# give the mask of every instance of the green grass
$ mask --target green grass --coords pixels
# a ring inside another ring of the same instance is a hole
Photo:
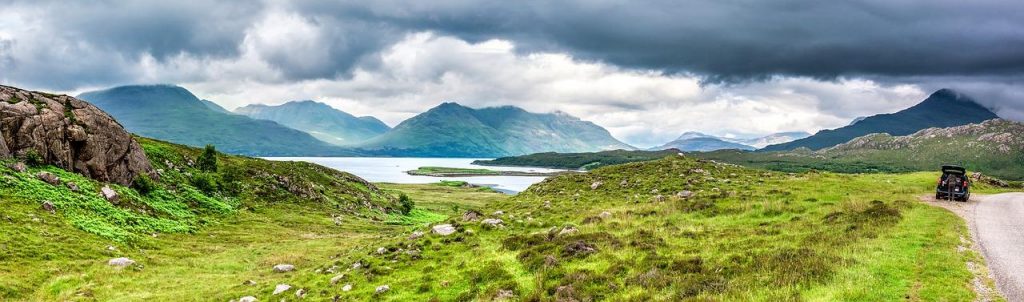
[[[491,300],[505,290],[526,301],[574,300],[651,301],[706,300],[723,301],[836,300],[859,301],[953,301],[974,300],[965,261],[980,261],[975,253],[958,251],[961,237],[969,236],[962,221],[950,212],[916,201],[932,189],[935,173],[884,174],[780,173],[678,157],[599,168],[589,173],[554,176],[515,196],[446,183],[417,185],[369,184],[344,178],[348,175],[312,165],[219,157],[219,191],[202,195],[229,206],[222,212],[213,204],[185,203],[187,208],[175,208],[173,201],[143,216],[163,215],[178,224],[192,227],[188,231],[135,234],[130,223],[117,222],[123,230],[146,239],[121,242],[78,227],[62,205],[56,215],[43,211],[31,195],[4,195],[0,229],[0,299],[6,300],[225,301],[253,294],[262,301],[294,298],[294,288],[307,289],[306,300],[443,301]],[[164,159],[185,165],[201,151],[143,139],[145,150],[164,172],[158,190],[187,187],[187,175],[168,173]],[[485,228],[477,221],[462,221],[462,214],[470,210],[503,220],[503,228]],[[390,209],[401,192],[416,204],[408,216]],[[105,265],[108,259],[124,255],[140,263],[122,271]],[[449,237],[429,233],[431,224],[452,223],[458,231]],[[271,266],[282,263],[296,264],[296,272],[272,273]],[[274,286],[283,282],[294,287],[283,296],[270,296]],[[976,193],[1006,191],[979,183]],[[157,197],[140,197],[139,205],[159,204]],[[373,293],[378,285],[389,285],[391,290],[381,295]],[[50,189],[32,186],[17,192],[46,192]],[[677,191],[693,191],[691,198],[676,198]],[[415,240],[408,237],[417,229],[427,234]],[[22,177],[5,169],[2,178]],[[340,288],[346,283],[354,286],[348,293]],[[576,233],[557,234],[570,226]],[[131,197],[131,188],[118,188]]]
[[[371,268],[349,274],[350,282],[370,285],[347,292],[329,290],[343,299],[373,298],[377,300],[489,300],[507,289],[523,300],[575,299],[580,300],[752,300],[756,301],[817,300],[886,301],[897,300],[970,300],[975,296],[970,287],[971,275],[964,264],[971,255],[958,252],[959,237],[967,235],[962,221],[948,211],[919,203],[916,198],[931,191],[932,173],[886,175],[847,175],[826,173],[782,174],[677,158],[602,168],[587,174],[559,176],[546,181],[511,199],[497,201],[473,208],[484,214],[502,209],[506,228],[487,229],[474,222],[448,219],[461,230],[448,238],[430,234],[422,239],[394,239],[387,246],[421,249],[421,260],[411,259],[396,251],[381,256],[366,250],[359,261],[371,264]],[[373,295],[374,286],[387,283],[393,289],[384,295]],[[558,229],[571,225],[579,230],[576,234],[557,236]],[[670,197],[682,189],[696,192],[692,199]],[[599,218],[604,210],[612,214],[608,219]],[[595,191],[590,188],[597,181],[603,182]],[[711,174],[694,173],[699,168]],[[978,191],[996,190],[981,186]]]

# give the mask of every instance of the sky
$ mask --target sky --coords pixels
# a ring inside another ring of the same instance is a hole
[[[897,111],[921,101],[938,88],[951,88],[967,94],[1005,118],[1024,121],[1024,1],[875,0],[851,1],[780,0],[620,1],[201,1],[0,1],[0,84],[70,94],[128,84],[176,84],[229,109],[255,103],[278,104],[293,100],[314,99],[355,115],[373,115],[393,126],[444,101],[453,101],[472,107],[515,105],[534,112],[562,111],[604,126],[618,139],[642,147],[659,145],[689,130],[726,136],[753,136],[785,131],[815,131],[843,126],[856,117]]]

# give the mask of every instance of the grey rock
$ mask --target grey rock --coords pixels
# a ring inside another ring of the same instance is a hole
[[[238,302],[255,302],[259,300],[253,296],[244,296],[246,297],[239,298]]]
[[[72,182],[66,182],[65,184],[68,188],[70,190],[73,192],[79,192],[80,190],[79,186],[76,183]]]
[[[55,208],[54,204],[50,201],[44,201],[42,204],[42,208],[48,212],[52,213],[51,214],[55,213],[56,208]]]
[[[503,221],[500,219],[488,218],[490,219],[485,219],[481,221],[481,225],[489,227],[498,227],[502,225]]]
[[[35,152],[41,156],[44,162],[101,181],[129,185],[138,174],[154,174],[152,166],[141,147],[123,127],[109,115],[87,102],[65,95],[52,95],[29,91],[7,86],[0,86],[0,153],[0,158]]]
[[[376,251],[377,254],[382,255],[387,253],[387,249],[383,247],[379,247]]]
[[[609,212],[605,211],[599,214],[599,217],[603,219],[607,219],[611,217],[613,215]]]
[[[296,266],[289,264],[278,264],[273,267],[273,271],[278,273],[285,272],[289,272],[294,270]]]
[[[277,295],[285,292],[292,288],[291,287],[291,286],[287,284],[280,284],[276,285],[274,290],[272,293],[272,295]]]
[[[330,284],[333,285],[337,284],[339,282],[346,277],[345,276],[344,274],[340,274],[336,276],[331,278],[330,280]]]
[[[244,285],[251,286],[256,285],[256,282],[252,280],[247,280],[242,283]]]
[[[57,185],[61,184],[60,178],[53,174],[48,172],[40,172],[35,176],[39,179],[51,185]]]
[[[578,232],[577,228],[573,226],[568,226],[564,227],[559,231],[557,235],[560,236],[569,235],[574,234]]]
[[[474,210],[469,210],[462,215],[462,220],[465,221],[474,221],[480,218],[481,215],[482,214]]]
[[[135,261],[125,257],[121,257],[119,258],[115,258],[108,261],[108,265],[110,266],[119,267],[126,267],[135,264]]]
[[[500,210],[494,212],[493,211],[492,216],[500,216],[504,215],[504,211]]]
[[[455,227],[450,224],[440,224],[432,227],[432,232],[439,235],[443,236],[447,236],[452,234],[456,232],[456,231]]]
[[[103,198],[110,202],[115,203],[119,201],[119,197],[117,193],[112,189],[108,186],[104,185],[101,189],[100,193]]]
[[[593,182],[590,187],[592,190],[596,190],[598,188],[602,185],[603,185],[603,182],[599,181],[595,181],[597,182]]]
[[[676,196],[680,198],[688,198],[693,196],[693,192],[688,190],[684,190],[677,193]]]
[[[15,162],[17,163],[10,164],[9,167],[10,168],[15,171],[21,173],[27,171],[27,166],[22,162]]]
[[[346,292],[351,290],[353,286],[351,285],[353,284],[347,284],[342,287],[342,290]]]
[[[390,289],[389,285],[380,285],[375,289],[375,293],[378,294],[380,294],[389,291]]]
[[[306,295],[306,290],[304,289],[298,289],[297,291],[296,289],[295,295],[296,297],[301,299],[305,297]]]
[[[415,231],[407,238],[413,240],[420,238],[424,235],[424,232],[420,231],[416,230],[418,231]]]

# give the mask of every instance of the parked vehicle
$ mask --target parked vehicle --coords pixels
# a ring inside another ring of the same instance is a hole
[[[970,180],[966,173],[965,168],[955,165],[942,165],[942,174],[938,180],[936,191],[936,199],[945,199],[963,201],[967,201],[970,196]]]

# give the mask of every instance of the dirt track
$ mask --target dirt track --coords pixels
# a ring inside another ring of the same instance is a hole
[[[932,204],[946,208],[956,213],[966,220],[978,249],[983,255],[1000,291],[1008,301],[1015,301],[1024,302],[1024,193],[1006,193],[984,196],[974,195],[968,203],[931,200]]]

